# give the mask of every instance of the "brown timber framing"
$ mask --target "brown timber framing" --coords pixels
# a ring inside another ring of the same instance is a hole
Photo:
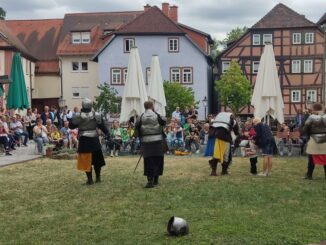
[[[317,102],[323,102],[323,89],[325,77],[323,70],[324,59],[323,56],[324,34],[316,25],[316,28],[286,28],[264,29],[250,29],[238,40],[232,44],[219,56],[218,67],[221,67],[221,62],[225,60],[238,60],[244,74],[253,86],[257,75],[253,73],[253,61],[259,61],[264,47],[264,45],[253,45],[252,38],[253,34],[267,34],[272,34],[275,56],[281,88],[284,100],[285,108],[284,112],[287,119],[292,118],[296,114],[298,109],[306,110],[306,91],[310,88],[316,90]],[[302,40],[305,41],[305,33],[314,33],[314,41],[311,45],[304,42],[300,44],[293,44],[292,39],[292,32],[300,32],[302,36]],[[291,102],[291,90],[301,90],[301,95],[300,102]],[[292,73],[292,60],[301,60],[301,68],[300,73]],[[312,60],[312,73],[304,73],[304,60]],[[242,110],[245,114],[254,112],[250,107],[245,107],[249,110]]]

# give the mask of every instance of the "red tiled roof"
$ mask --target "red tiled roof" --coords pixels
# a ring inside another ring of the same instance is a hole
[[[7,48],[13,48],[18,50],[24,57],[34,60],[36,60],[34,56],[32,54],[24,45],[15,35],[8,27],[5,21],[1,20],[0,21],[0,38],[4,40],[5,42],[4,44],[3,41],[1,46]]]
[[[56,52],[58,44],[58,39],[63,21],[62,19],[43,19],[41,20],[7,20],[6,22],[8,26],[12,31],[24,44],[33,55],[39,60],[52,60],[57,59]]]
[[[56,74],[60,73],[59,64],[59,60],[51,60],[53,61],[48,60],[46,61],[37,61],[36,64],[36,72],[37,74],[42,73],[56,73]]]
[[[109,30],[113,31],[117,29],[123,25],[130,22],[144,11],[131,11],[129,12],[115,12],[93,13],[87,13],[67,14],[65,15],[61,32],[59,39],[59,43],[57,51],[57,55],[93,55],[99,49],[103,46],[105,42],[102,37],[104,30]],[[91,44],[71,44],[71,31],[90,31],[91,37]]]
[[[305,27],[316,27],[316,24],[312,22],[305,18],[305,16],[298,13],[294,11],[285,5],[280,3],[279,3],[261,19],[254,25],[253,24],[252,29],[265,28],[284,28]]]
[[[153,6],[129,23],[125,25],[120,28],[115,32],[117,35],[122,34],[161,34],[185,34],[185,32],[174,22],[161,11],[157,6]]]

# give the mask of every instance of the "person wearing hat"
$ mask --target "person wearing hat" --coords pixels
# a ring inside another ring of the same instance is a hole
[[[312,113],[305,122],[302,131],[307,134],[309,141],[308,139],[307,147],[306,151],[308,155],[308,166],[307,172],[305,178],[311,180],[315,165],[321,165],[324,167],[325,177],[326,179],[326,115],[322,105],[318,103],[314,103],[312,107]]]
[[[107,128],[105,126],[101,116],[99,113],[92,111],[92,106],[93,104],[91,100],[85,97],[82,102],[82,107],[81,111],[75,113],[69,126],[72,129],[78,128],[79,137],[77,162],[77,169],[86,172],[87,180],[86,185],[90,185],[94,184],[92,173],[92,164],[95,170],[96,178],[96,183],[101,182],[101,169],[105,164],[105,162],[100,142],[97,128],[99,128],[105,135],[109,135]]]
[[[217,165],[219,161],[221,163],[222,167],[221,175],[228,175],[228,168],[231,161],[232,154],[231,153],[231,144],[237,142],[234,142],[236,137],[239,136],[239,127],[232,113],[228,112],[220,112],[213,120],[212,126],[210,134],[215,136],[215,140],[214,144],[213,159],[209,160],[209,164],[211,168],[211,176],[217,176]]]

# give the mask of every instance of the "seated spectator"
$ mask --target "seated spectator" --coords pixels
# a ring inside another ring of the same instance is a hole
[[[207,123],[205,123],[199,134],[200,144],[202,145],[206,145],[208,140],[209,126],[209,124]]]
[[[52,119],[47,119],[46,121],[46,125],[45,125],[47,129],[48,133],[48,136],[51,135],[53,129],[55,128],[53,127],[54,125],[51,120]]]
[[[7,128],[5,128],[3,122],[0,122],[0,142],[3,146],[5,150],[5,155],[9,155],[7,156],[13,155],[10,152],[10,148],[8,134],[9,133]]]
[[[126,150],[127,147],[131,145],[131,140],[128,133],[128,129],[127,128],[123,128],[121,133],[122,145],[124,150]]]
[[[191,145],[194,144],[196,148],[196,153],[199,153],[199,134],[198,130],[194,124],[192,124],[190,128],[190,131],[188,136],[186,137],[185,141],[185,145],[186,151],[192,152],[191,151]]]
[[[198,111],[196,110],[194,105],[192,105],[189,111],[188,116],[190,118],[197,119],[198,117]]]
[[[69,121],[64,121],[64,126],[60,129],[60,133],[63,140],[64,146],[66,148],[68,148],[70,145],[69,144],[71,140],[70,137]]]
[[[38,153],[41,154],[43,153],[43,145],[49,143],[48,134],[46,127],[43,125],[43,121],[40,117],[39,119],[38,117],[36,127],[35,125],[33,129],[34,135],[34,141],[35,141],[37,145]]]
[[[183,147],[184,141],[184,134],[182,126],[176,122],[172,123],[173,138],[172,143],[172,147]]]
[[[23,136],[24,138],[23,145],[26,146],[27,146],[28,139],[29,137],[28,133],[23,130],[23,125],[20,120],[19,122],[17,119],[17,116],[12,116],[11,120],[10,127],[11,132],[13,132],[17,141],[17,143],[20,147],[20,141]]]
[[[287,146],[288,150],[288,154],[289,156],[292,155],[292,148],[291,143],[290,143],[288,138],[290,130],[286,123],[283,123],[280,125],[279,132],[282,132],[284,136],[284,138],[280,139],[280,141],[278,143],[280,155],[283,156],[284,154],[284,146]]]
[[[131,153],[136,154],[140,149],[140,142],[139,137],[136,137],[135,134],[134,124],[131,122],[129,122],[127,131],[130,139],[131,151]]]
[[[27,131],[29,135],[29,139],[33,139],[33,129],[36,124],[36,117],[33,112],[32,112],[30,108],[28,110],[27,108],[27,113],[24,118],[24,123],[26,127]]]
[[[69,143],[70,149],[75,148],[77,149],[78,147],[78,128],[74,128],[76,129],[71,129],[69,130],[70,138],[69,136],[70,140]]]
[[[52,127],[50,136],[48,138],[50,142],[51,143],[55,145],[56,147],[56,149],[58,149],[63,146],[63,140],[60,133],[58,129],[54,124]]]
[[[4,127],[8,133],[6,134],[8,134],[9,146],[11,150],[15,150],[16,148],[15,149],[16,141],[16,136],[12,133],[10,132],[7,122],[9,121],[9,117],[5,115],[1,115],[3,116],[0,116],[0,120],[3,124]]]
[[[111,135],[110,152],[110,156],[113,157],[114,155],[117,156],[119,155],[120,147],[122,144],[122,129],[121,129],[118,121],[116,119],[113,123],[113,125],[111,131]]]
[[[166,141],[169,148],[169,150],[172,146],[173,136],[173,134],[174,136],[173,131],[171,126],[169,126],[164,129],[164,130],[166,137]]]

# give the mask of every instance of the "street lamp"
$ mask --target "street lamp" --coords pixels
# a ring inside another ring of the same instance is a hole
[[[63,108],[65,105],[65,99],[63,99],[62,95],[58,100],[59,108]]]
[[[205,117],[205,121],[207,117],[206,118],[207,112],[207,103],[208,101],[206,95],[202,101],[202,103],[204,107],[204,111],[205,115],[204,113]]]

